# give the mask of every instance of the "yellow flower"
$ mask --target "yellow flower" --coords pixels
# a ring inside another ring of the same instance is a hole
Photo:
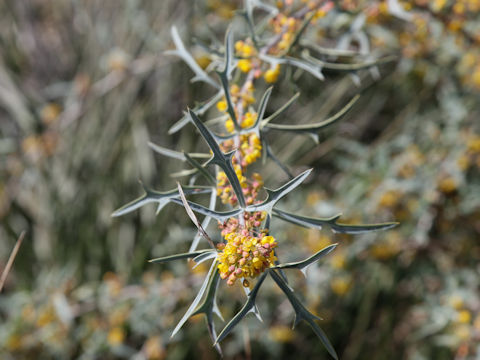
[[[39,312],[39,315],[36,322],[36,325],[38,328],[43,327],[51,323],[57,319],[56,315],[53,308],[50,305]]]
[[[235,128],[235,126],[233,121],[230,117],[225,123],[225,127],[227,131],[231,133],[234,132]]]
[[[209,56],[205,55],[203,55],[196,57],[195,60],[200,67],[205,70],[210,64],[211,63],[211,59]]]
[[[289,327],[288,326],[284,326],[278,325],[280,326],[275,326],[270,329],[269,331],[269,335],[274,341],[279,342],[285,343],[289,342],[293,340],[295,334],[293,330]]]
[[[381,195],[378,204],[380,207],[391,208],[395,206],[398,202],[400,199],[400,195],[397,191],[393,190],[390,190]]]
[[[148,339],[144,344],[145,354],[148,360],[158,360],[163,359],[166,357],[166,353],[164,348],[163,348],[160,336],[153,336]]]
[[[474,153],[480,153],[480,136],[476,135],[474,137],[468,140],[467,144],[468,150],[473,152]]]
[[[449,305],[454,308],[458,310],[463,307],[464,303],[463,299],[458,295],[452,295],[448,300]]]
[[[15,351],[21,348],[22,344],[22,338],[17,334],[13,334],[9,336],[5,344],[6,349],[10,351]]]
[[[472,76],[472,79],[473,83],[476,87],[480,87],[480,67],[477,66]]]
[[[217,109],[221,112],[225,112],[227,109],[227,104],[225,100],[223,100],[219,101],[216,105]]]
[[[253,55],[255,51],[255,49],[250,45],[245,42],[240,40],[235,43],[235,49],[238,54],[243,57],[249,57]]]
[[[254,125],[255,122],[257,118],[257,114],[255,113],[253,113],[247,112],[245,115],[241,125],[242,128],[248,128]]]
[[[277,65],[276,66],[267,70],[264,75],[264,78],[267,83],[272,83],[277,82],[280,71],[280,67],[281,66]]]
[[[456,2],[453,7],[453,11],[457,14],[461,15],[462,14],[465,12],[465,5],[463,3],[459,2]]]
[[[342,269],[345,267],[346,261],[345,255],[342,253],[335,253],[331,258],[331,264],[333,268],[338,269]]]
[[[262,147],[260,140],[254,132],[249,134],[243,135],[241,137],[241,143],[240,150],[243,158],[244,158],[246,165],[248,165],[254,162],[261,157],[261,153]],[[256,121],[256,116],[247,121],[247,124]]]
[[[457,316],[456,321],[463,324],[467,324],[470,323],[471,319],[471,313],[467,310],[463,310],[459,312],[458,312]]]
[[[446,0],[434,0],[432,5],[432,9],[434,12],[438,12],[442,10],[446,4]]]
[[[457,188],[458,187],[457,183],[455,179],[451,177],[447,177],[439,181],[438,186],[439,190],[446,194],[448,194],[454,192]]]
[[[470,165],[470,159],[466,154],[462,154],[457,160],[457,164],[460,170],[462,171],[466,171]]]
[[[386,236],[386,240],[380,242],[373,245],[370,250],[372,256],[379,260],[386,260],[396,255],[400,251],[401,237],[399,233],[395,231],[391,231]]]
[[[236,84],[232,84],[230,88],[230,92],[232,96],[237,96],[240,91],[240,87]]]
[[[454,328],[454,335],[461,341],[465,341],[469,339],[471,334],[471,331],[469,326],[464,324],[460,324]]]
[[[127,319],[129,315],[130,310],[127,306],[123,306],[115,309],[108,315],[110,325],[116,327],[117,327],[123,324]]]
[[[119,345],[119,344],[123,343],[125,336],[125,331],[120,327],[113,327],[109,332],[107,338],[108,343],[113,346]]]
[[[345,276],[336,277],[332,279],[331,284],[332,291],[336,294],[340,296],[343,296],[347,294],[350,289],[352,285],[350,276],[345,275]]]
[[[54,123],[61,111],[61,107],[57,104],[55,103],[49,103],[42,108],[40,114],[42,122],[46,125],[50,125]]]
[[[250,71],[252,67],[251,61],[248,59],[242,59],[238,61],[238,67],[242,72],[246,73]]]

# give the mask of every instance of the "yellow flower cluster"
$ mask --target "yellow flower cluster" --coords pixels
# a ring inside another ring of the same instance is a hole
[[[240,232],[235,232],[229,233],[225,235],[226,244],[222,243],[217,246],[220,251],[218,258],[219,263],[218,268],[222,279],[227,279],[227,285],[233,286],[238,278],[244,278],[243,285],[247,287],[249,284],[247,278],[255,278],[273,265],[276,259],[273,250],[277,245],[274,237],[270,236],[256,237],[250,235],[245,231]]]
[[[250,57],[257,54],[254,46],[252,45],[250,40],[248,39],[245,41],[240,40],[235,43],[235,49],[238,56],[245,57]]]
[[[242,121],[240,125],[243,128],[249,128],[254,125],[254,124],[257,119],[257,113],[253,112],[247,112],[244,116]]]
[[[235,48],[237,56],[242,57],[238,62],[238,67],[242,72],[247,73],[251,70],[253,66],[251,58],[256,55],[256,50],[249,39],[245,41],[240,40],[235,43]]]
[[[242,155],[244,163],[242,163],[242,166],[246,166],[251,164],[261,157],[261,153],[262,147],[259,137],[254,133],[243,135],[241,137],[241,146],[240,148]]]
[[[233,205],[236,204],[237,200],[232,188],[228,181],[226,174],[222,170],[217,175],[217,196],[219,196],[224,204],[229,204]],[[248,187],[247,178],[242,174],[242,170],[240,166],[235,164],[234,167],[235,172],[239,180],[240,184],[243,190]]]
[[[240,103],[242,107],[246,107],[251,104],[255,103],[255,99],[253,95],[255,89],[252,82],[248,81],[241,90],[237,84],[233,84],[230,88],[230,92],[231,100],[233,104],[238,104]],[[235,110],[239,123],[243,129],[252,126],[256,119],[257,114],[253,112],[248,112],[244,115],[240,117],[236,110]],[[217,110],[226,114],[228,106],[225,97],[216,104]],[[228,132],[233,133],[235,129],[233,120],[229,117],[225,123],[225,127]]]
[[[293,34],[301,24],[301,20],[296,18],[292,16],[290,17],[280,12],[275,18],[270,21],[273,27],[274,32],[278,34],[282,33],[285,34]],[[284,40],[282,36],[282,41]],[[287,48],[288,46],[290,44],[287,44]]]
[[[242,189],[243,195],[245,196],[247,204],[249,205],[253,204],[260,190],[263,185],[263,180],[260,174],[254,172],[251,179],[247,179],[243,174],[239,165],[235,164],[234,167]],[[237,201],[236,197],[225,173],[222,171],[217,174],[217,196],[221,198],[222,203],[227,204],[235,205]]]
[[[257,113],[255,112],[247,112],[242,118],[239,123],[240,127],[245,129],[246,128],[252,127],[254,125],[257,118]],[[235,128],[234,124],[231,118],[229,118],[225,123],[225,127],[228,132],[233,133],[235,129]],[[217,109],[222,109],[225,107],[226,110],[226,104],[224,101],[220,101],[217,105]]]

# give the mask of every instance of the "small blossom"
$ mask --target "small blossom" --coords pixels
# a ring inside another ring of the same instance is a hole
[[[273,83],[277,81],[280,73],[280,67],[281,66],[277,65],[276,66],[267,70],[264,75],[264,78],[267,83]]]
[[[269,267],[273,265],[276,259],[273,250],[277,244],[273,236],[263,236],[259,238],[250,234],[244,235],[243,233],[234,232],[223,235],[227,243],[217,257],[219,262],[218,268],[222,279],[227,279],[227,285],[233,285],[239,277],[244,277],[244,287],[246,278],[255,278],[263,272]]]

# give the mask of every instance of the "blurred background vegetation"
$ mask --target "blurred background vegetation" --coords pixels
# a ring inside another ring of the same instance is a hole
[[[169,336],[200,285],[204,270],[180,263],[154,266],[147,259],[186,250],[195,231],[182,208],[170,205],[156,217],[153,205],[123,218],[111,218],[112,211],[141,194],[139,181],[157,189],[173,189],[176,180],[168,175],[184,166],[153,154],[147,144],[148,140],[173,149],[192,151],[199,140],[192,127],[171,136],[166,133],[187,107],[206,99],[204,85],[189,83],[193,73],[177,58],[162,54],[171,47],[170,26],[175,25],[200,66],[209,65],[205,51],[192,38],[208,43],[222,39],[228,23],[243,21],[233,12],[243,6],[243,1],[139,1],[75,1],[8,0],[0,2],[0,271],[4,266],[21,230],[28,232],[0,297],[0,358],[5,359],[123,359],[217,359],[201,318],[193,318],[174,339]],[[354,237],[272,223],[282,259],[294,260],[336,241],[341,244],[328,259],[310,271],[308,278],[293,277],[300,297],[325,320],[321,324],[342,359],[476,359],[480,354],[480,71],[480,0],[437,0],[379,1],[343,0],[310,27],[309,39],[322,47],[356,50],[367,60],[393,54],[397,60],[352,74],[326,69],[324,83],[302,73],[286,71],[277,82],[268,111],[274,111],[299,89],[302,95],[283,117],[286,122],[317,122],[340,107],[359,89],[363,95],[351,113],[340,123],[320,134],[319,145],[307,137],[276,136],[270,143],[295,175],[308,166],[316,168],[308,183],[283,201],[283,208],[309,215],[328,216],[341,211],[350,222],[400,221],[402,225],[390,231]],[[329,358],[313,333],[306,326],[291,330],[292,309],[273,287],[260,293],[259,307],[266,323],[261,324],[252,316],[222,344],[227,358],[289,358],[293,355],[314,358]],[[241,290],[224,287],[220,304],[223,314],[229,319],[245,300]],[[267,186],[274,187],[287,179],[274,163],[259,167]]]

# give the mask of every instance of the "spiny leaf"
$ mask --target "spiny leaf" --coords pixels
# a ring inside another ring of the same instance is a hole
[[[149,189],[144,186],[145,193],[143,195],[113,212],[111,216],[115,217],[123,215],[133,211],[149,203],[155,202],[159,204],[158,205],[157,213],[171,200],[179,197],[178,189],[174,189],[166,192],[161,192]],[[185,194],[189,195],[192,194],[199,194],[208,193],[213,191],[211,187],[197,186],[185,186],[184,189]]]
[[[393,55],[373,60],[365,61],[358,63],[334,63],[323,61],[319,59],[312,57],[309,53],[307,49],[301,54],[306,60],[310,61],[319,65],[326,69],[341,71],[356,71],[375,66],[380,64],[394,61],[398,59],[398,57]]]
[[[217,342],[217,336],[213,319],[213,313],[217,314],[217,315],[222,321],[224,320],[217,305],[216,296],[220,277],[219,275],[218,267],[215,271],[214,276],[210,278],[207,287],[205,298],[192,315],[205,314],[207,325],[212,341],[215,345],[216,350],[217,350],[221,356],[222,352],[220,346]]]
[[[229,80],[234,69],[234,55],[233,32],[231,27],[229,27],[226,32],[225,37],[225,44],[224,63],[224,67],[221,73],[225,73],[227,80]]]
[[[168,157],[183,161],[188,161],[185,157],[183,152],[181,152],[162,147],[158,145],[148,141],[148,145],[151,149],[160,154]],[[210,154],[202,153],[189,153],[188,155],[192,158],[210,158],[211,156]]]
[[[240,131],[241,129],[237,119],[233,103],[231,99],[229,88],[229,84],[225,73],[221,72],[218,72],[222,85],[224,89],[224,95],[226,100],[227,106],[227,111],[229,115],[233,122],[234,126],[237,131]]]
[[[194,168],[195,169],[186,169],[176,172],[171,173],[169,176],[173,178],[177,178],[181,177],[190,176],[198,173],[198,170]]]
[[[196,267],[205,261],[209,260],[210,259],[216,258],[217,254],[218,254],[217,250],[214,249],[214,250],[207,251],[200,254],[193,259],[193,261],[197,264],[193,267],[195,268]]]
[[[235,111],[234,105],[231,99],[230,93],[229,80],[231,77],[231,73],[234,68],[233,60],[234,62],[233,53],[233,34],[230,27],[226,33],[225,40],[225,44],[224,65],[223,70],[217,72],[220,78],[224,93],[227,105],[227,111],[234,124],[236,130],[240,130],[241,128],[238,122]]]
[[[338,244],[333,244],[324,248],[308,258],[302,261],[295,262],[282,264],[279,264],[274,267],[276,269],[291,269],[293,268],[301,270],[303,272],[305,268],[317,261],[321,258],[325,256],[335,249]]]
[[[273,215],[274,215],[284,220],[304,227],[321,229],[323,225],[327,225],[335,232],[339,233],[356,234],[379,230],[384,230],[392,228],[399,224],[398,222],[391,222],[375,224],[352,225],[339,223],[337,221],[341,215],[341,213],[330,218],[316,218],[306,217],[290,213],[277,209],[273,209]]]
[[[151,142],[148,142],[148,146],[153,150],[158,153],[167,157],[168,157],[183,161],[186,161],[184,154],[181,152],[176,151],[166,148],[162,147]]]
[[[192,82],[197,81],[202,81],[211,85],[216,88],[219,88],[218,84],[210,78],[206,72],[198,65],[194,59],[186,49],[181,39],[175,26],[172,26],[171,31],[171,35],[177,50],[166,51],[165,53],[168,55],[174,55],[178,56],[184,60],[185,62],[195,74],[195,76],[192,80]]]
[[[270,129],[287,131],[298,132],[315,132],[320,130],[334,123],[342,118],[353,106],[357,101],[361,95],[356,95],[338,112],[334,115],[320,122],[312,124],[287,125],[281,124],[274,124],[270,123],[264,126]]]
[[[255,32],[254,22],[253,15],[253,9],[254,7],[251,0],[247,0],[246,2],[245,0],[245,10],[243,11],[239,11],[242,16],[244,16],[245,19],[248,25],[249,31],[255,47],[258,49],[259,45],[258,44],[257,36]]]
[[[193,158],[187,153],[183,153],[187,162],[189,163],[201,173],[207,180],[211,185],[215,185],[216,181],[214,177],[203,167],[206,166],[201,164]]]
[[[273,87],[269,87],[265,92],[261,99],[257,112],[257,118],[255,122],[251,127],[247,128],[243,128],[237,129],[234,133],[225,135],[221,135],[212,133],[213,137],[219,142],[222,142],[226,140],[232,139],[240,135],[249,134],[253,132],[260,138],[260,131],[261,121],[263,118],[269,98],[271,94]]]
[[[189,110],[190,117],[197,128],[198,129],[212,151],[213,156],[209,162],[220,166],[225,173],[234,191],[239,203],[242,208],[245,208],[246,203],[244,198],[242,189],[238,178],[234,170],[232,163],[232,157],[235,151],[225,154],[222,152],[218,144],[211,133],[200,120],[197,116],[193,111]]]
[[[259,311],[257,305],[255,305],[248,311],[254,314],[260,322],[263,322],[263,320]],[[248,297],[250,293],[250,291],[249,287],[242,287],[246,295],[248,299]]]
[[[259,204],[248,206],[245,210],[250,212],[257,211],[266,211],[270,213],[277,202],[286,195],[300,185],[311,172],[314,169],[308,169],[279,188],[275,190],[273,190],[266,188],[265,189],[267,192],[267,197],[264,201]]]
[[[339,214],[329,218],[313,218],[296,215],[289,213],[279,209],[273,209],[273,215],[290,222],[307,228],[314,228],[321,229],[324,224],[328,225],[334,223],[342,215]]]
[[[379,230],[386,230],[394,227],[398,225],[398,222],[389,222],[385,223],[373,224],[353,225],[337,223],[331,224],[330,226],[334,232],[339,233],[355,234],[359,234]]]
[[[307,47],[323,55],[331,56],[354,57],[361,55],[361,54],[355,51],[338,49],[328,48],[322,47],[315,43],[310,40],[303,38],[305,39],[300,39],[299,43],[300,43],[301,46]]]
[[[217,270],[218,261],[213,261],[208,273],[197,295],[187,311],[175,328],[171,336],[172,338],[176,334],[187,320],[193,315],[203,296],[207,287],[211,280],[215,275],[218,269]]]
[[[257,129],[259,128],[260,123],[263,119],[269,99],[270,98],[273,87],[269,87],[265,92],[260,101],[259,106],[257,112],[257,118],[255,124],[251,127]]]
[[[232,330],[255,306],[256,297],[261,286],[265,278],[267,273],[265,271],[259,278],[253,290],[249,293],[248,298],[246,302],[242,308],[230,321],[221,332],[218,336],[216,343],[221,342]]]
[[[271,147],[264,141],[263,143],[266,153],[267,157],[271,158],[285,173],[291,180],[294,176],[293,175],[285,164],[282,163],[275,155],[272,151]]]
[[[277,110],[271,115],[265,119],[261,121],[260,129],[261,127],[261,129],[265,127],[270,121],[276,118],[289,108],[290,105],[301,95],[298,91],[294,96],[287,101],[284,105]]]
[[[254,7],[255,8],[259,8],[269,13],[273,16],[277,15],[279,11],[277,7],[271,5],[263,2],[259,0],[247,0],[245,5],[247,9],[248,10],[253,12]]]
[[[324,80],[324,77],[321,71],[321,67],[317,65],[304,60],[292,58],[293,57],[286,57],[280,58],[267,55],[261,53],[259,56],[261,60],[265,61],[269,63],[273,66],[280,64],[285,64],[297,67],[308,72],[320,80]]]
[[[321,320],[320,318],[314,315],[309,311],[308,311],[281,277],[281,276],[276,273],[276,270],[267,270],[273,279],[284,293],[285,293],[295,312],[295,317],[294,326],[298,324],[302,320],[308,323],[312,328],[314,332],[319,338],[327,350],[334,359],[338,360],[338,357],[332,345],[323,331],[316,322],[316,320]]]
[[[190,258],[194,258],[198,256],[209,252],[213,250],[210,249],[202,249],[204,250],[199,250],[191,252],[179,254],[176,254],[158,258],[156,258],[148,260],[148,262],[155,263],[160,263],[181,259]]]
[[[192,109],[197,115],[202,115],[215,104],[220,100],[223,95],[223,91],[219,91],[211,98],[205,102],[197,105]],[[175,133],[182,129],[184,126],[190,122],[189,114],[185,112],[183,117],[173,125],[172,125],[168,131],[169,136],[170,135]]]
[[[214,211],[207,208],[199,204],[194,203],[190,201],[187,201],[192,210],[196,212],[204,215],[209,216],[221,222],[225,221],[229,218],[237,215],[241,213],[243,209],[237,209],[229,211],[224,212]],[[184,205],[180,199],[172,198],[171,201],[180,205]]]

